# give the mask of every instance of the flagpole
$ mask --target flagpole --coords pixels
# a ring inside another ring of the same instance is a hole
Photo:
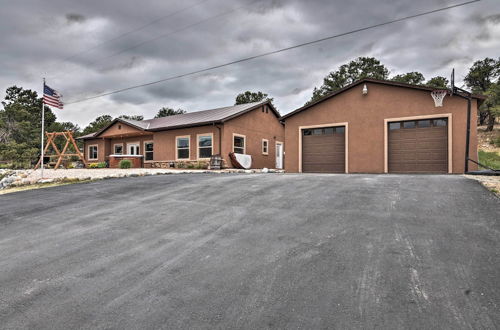
[[[45,78],[43,78],[42,100],[42,112],[41,131],[41,162],[40,160],[41,168],[41,177],[43,180],[44,168],[44,107],[43,96],[45,88]]]

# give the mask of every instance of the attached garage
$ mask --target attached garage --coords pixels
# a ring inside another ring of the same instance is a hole
[[[465,173],[465,156],[469,153],[468,170],[475,170],[478,166],[471,161],[477,161],[477,135],[476,116],[479,105],[485,100],[482,95],[472,95],[471,106],[471,116],[467,119],[468,107],[467,100],[457,95],[445,94],[441,104],[435,102],[432,96],[436,91],[432,88],[401,83],[367,78],[354,83],[306,105],[281,117],[285,125],[285,171],[290,172],[348,173]],[[470,120],[470,140],[468,153],[466,149],[467,124]]]
[[[448,118],[438,118],[436,119],[429,119],[398,121],[387,123],[388,135],[388,173],[447,173],[449,169],[448,164]]]
[[[301,129],[302,141],[302,172],[321,173],[345,173],[345,161],[346,157],[345,142],[345,126],[338,126],[334,127],[327,127],[309,128]]]

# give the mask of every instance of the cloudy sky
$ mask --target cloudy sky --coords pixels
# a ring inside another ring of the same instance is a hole
[[[41,91],[41,77],[46,77],[49,85],[61,91],[66,103],[102,93],[185,73],[394,19],[459,3],[466,0],[352,0],[348,1],[332,0],[144,0],[140,1],[122,0],[24,0],[20,1],[3,1],[0,23],[1,52],[0,85],[2,92],[9,86],[16,85]],[[275,99],[275,103],[282,114],[292,111],[310,98],[314,86],[319,86],[328,72],[358,56],[374,56],[390,69],[392,75],[413,71],[422,72],[427,79],[439,74],[448,77],[452,68],[456,68],[458,81],[465,75],[469,66],[476,60],[500,55],[500,4],[498,0],[483,0],[477,3],[390,25],[196,75],[66,106],[64,110],[55,110],[59,120],[76,122],[83,127],[99,115],[142,115],[151,119],[163,105],[193,111],[232,105],[237,93],[248,90],[266,92]]]

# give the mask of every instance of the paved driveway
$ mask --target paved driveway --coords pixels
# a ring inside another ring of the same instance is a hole
[[[201,175],[176,175],[117,179],[9,194],[0,197],[0,328],[69,329],[73,328],[168,329],[225,328],[229,329],[302,328],[459,329],[463,328],[492,329],[500,327],[500,201],[476,182],[459,176],[327,175]]]

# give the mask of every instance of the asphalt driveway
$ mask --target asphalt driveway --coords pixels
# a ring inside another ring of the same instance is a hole
[[[77,328],[152,329],[213,329],[318,328],[358,329],[492,329],[500,327],[500,201],[476,182],[459,176],[335,175],[201,175],[174,175],[116,179],[15,193],[0,196],[0,328],[72,329]]]

